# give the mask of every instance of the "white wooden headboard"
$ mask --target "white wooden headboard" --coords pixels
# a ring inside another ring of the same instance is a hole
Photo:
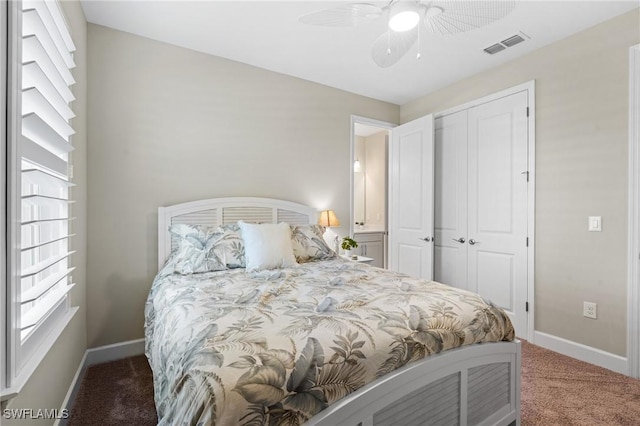
[[[239,220],[254,223],[273,223],[286,222],[294,225],[311,224],[317,223],[317,209],[308,206],[281,200],[264,198],[244,197],[232,197],[228,198],[217,198],[188,202],[166,207],[158,207],[158,265],[160,269],[170,255],[174,242],[169,232],[169,227],[173,224],[184,223],[189,224],[215,226],[224,224],[235,223]]]

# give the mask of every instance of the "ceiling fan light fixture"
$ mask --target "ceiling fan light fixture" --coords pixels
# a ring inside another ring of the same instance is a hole
[[[418,25],[420,19],[417,4],[412,3],[406,4],[398,3],[392,7],[390,14],[389,25],[390,29],[396,32],[403,32],[408,31],[414,28]]]
[[[420,60],[420,25],[424,25],[424,30],[439,36],[448,36],[480,28],[504,17],[514,9],[521,0],[385,0],[386,5],[376,5],[358,2],[362,0],[347,0],[357,2],[344,4],[335,7],[314,12],[301,16],[298,20],[304,24],[332,27],[352,27],[367,20],[384,17],[389,29],[379,35],[374,42],[371,51],[372,60],[383,69],[393,65],[409,52],[414,44],[418,43],[417,56]],[[521,42],[521,38],[511,37],[486,49],[487,53],[494,53],[492,49],[505,49],[509,46]],[[522,39],[527,40],[529,36],[523,35]]]

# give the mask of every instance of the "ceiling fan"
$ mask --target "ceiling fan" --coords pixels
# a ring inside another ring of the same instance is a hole
[[[385,68],[397,63],[410,49],[419,38],[421,27],[431,33],[438,35],[450,35],[471,30],[485,26],[507,15],[516,6],[517,0],[491,0],[475,1],[447,0],[422,2],[415,0],[406,1],[392,0],[383,7],[365,3],[353,3],[314,12],[301,16],[298,20],[305,24],[332,27],[342,27],[355,26],[363,22],[385,17],[389,28],[374,41],[372,49],[372,58],[378,66]],[[420,51],[416,56],[420,59]]]

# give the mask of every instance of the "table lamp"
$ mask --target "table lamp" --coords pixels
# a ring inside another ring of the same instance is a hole
[[[327,228],[336,227],[340,226],[340,222],[335,214],[334,210],[325,210],[320,213],[319,217],[318,224]],[[337,254],[339,253],[339,237],[336,233],[334,240],[335,247],[334,249]]]

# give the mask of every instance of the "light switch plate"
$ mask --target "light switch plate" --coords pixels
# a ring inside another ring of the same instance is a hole
[[[591,232],[601,232],[602,230],[602,220],[601,216],[589,216],[588,221],[588,230]]]

